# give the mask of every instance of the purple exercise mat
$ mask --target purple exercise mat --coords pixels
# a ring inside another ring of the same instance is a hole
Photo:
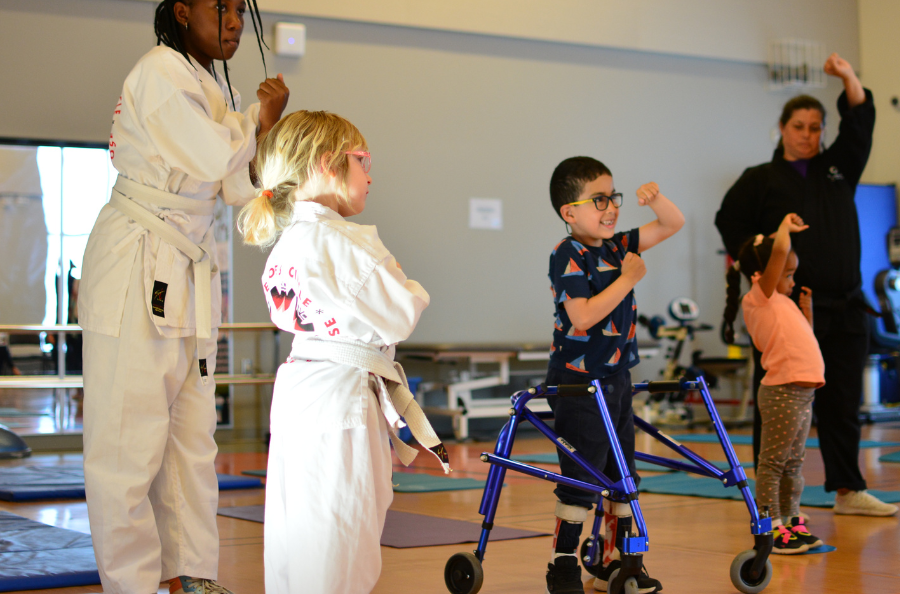
[[[477,542],[481,534],[481,525],[477,523],[436,517],[412,513],[388,510],[381,540],[381,545],[396,548],[406,548],[457,544],[471,542]],[[220,508],[217,514],[262,523],[264,515],[264,505],[247,506]],[[490,532],[490,540],[494,541],[545,536],[550,534],[495,526]]]

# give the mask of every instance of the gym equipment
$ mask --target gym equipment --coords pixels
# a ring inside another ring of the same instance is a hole
[[[0,424],[0,459],[21,458],[27,457],[31,455],[32,451],[23,439],[4,426]]]
[[[681,296],[672,300],[668,308],[669,315],[678,324],[668,325],[662,316],[647,317],[639,314],[638,322],[647,328],[653,339],[668,339],[672,341],[665,354],[666,365],[660,373],[660,380],[667,381],[682,377],[693,380],[702,375],[707,379],[709,387],[716,388],[718,384],[718,374],[731,378],[734,395],[730,402],[739,406],[734,414],[724,420],[730,425],[742,424],[753,420],[747,415],[750,398],[750,374],[748,357],[702,357],[703,351],[693,351],[690,365],[682,365],[681,360],[685,345],[692,341],[696,333],[713,330],[714,326],[704,323],[694,323],[699,317],[699,308],[693,300]],[[643,416],[648,422],[670,427],[689,427],[695,424],[693,404],[700,404],[695,396],[685,391],[668,393],[648,394],[642,412]]]

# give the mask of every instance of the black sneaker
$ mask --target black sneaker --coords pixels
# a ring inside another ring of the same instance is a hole
[[[809,549],[817,548],[823,545],[824,543],[821,539],[811,534],[806,527],[803,517],[792,517],[789,529],[800,541],[808,545]]]
[[[613,572],[621,568],[621,560],[613,560],[609,565],[601,569],[594,580],[593,588],[597,591],[608,592],[608,583]],[[662,584],[657,580],[650,577],[645,567],[642,566],[640,575],[636,577],[639,594],[649,594],[662,591]]]
[[[805,553],[810,549],[809,545],[802,541],[787,527],[783,525],[779,525],[773,529],[774,544],[772,554],[788,555]]]
[[[583,583],[581,579],[581,569],[575,556],[567,556],[557,557],[554,563],[548,564],[548,570],[546,576],[548,594],[583,594],[584,590]]]

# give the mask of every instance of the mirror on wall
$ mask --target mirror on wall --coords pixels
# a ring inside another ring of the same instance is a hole
[[[71,294],[80,278],[83,254],[90,231],[101,208],[107,201],[117,173],[111,165],[106,146],[97,144],[39,141],[0,138],[0,255],[0,324],[64,324],[74,321],[74,300]]]
[[[0,137],[0,326],[42,326],[77,323],[76,299],[85,248],[96,218],[107,201],[118,174],[111,164],[106,144]],[[81,337],[79,333],[30,332],[21,333],[0,329],[0,349],[6,356],[0,358],[0,375],[81,375]],[[72,396],[77,397],[77,389],[54,389],[37,385],[33,388],[0,388],[0,422],[26,434],[76,431],[81,427],[76,412],[67,422],[66,418],[75,408],[69,406]],[[222,276],[223,302],[223,322],[233,321],[230,296],[232,289],[231,269],[232,209],[217,200],[215,230],[219,250],[218,263]],[[230,333],[220,333],[217,368],[222,373],[230,373],[233,367]],[[230,401],[230,387],[223,386],[225,398]],[[230,426],[230,418],[222,418],[222,423]]]

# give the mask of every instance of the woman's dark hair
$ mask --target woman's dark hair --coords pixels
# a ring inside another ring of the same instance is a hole
[[[156,9],[154,25],[154,31],[157,37],[157,45],[163,44],[182,54],[189,63],[193,63],[185,50],[183,42],[181,28],[174,14],[174,5],[179,2],[189,4],[192,0],[162,0]],[[264,72],[267,78],[267,72],[263,50],[264,45],[268,48],[263,38],[261,17],[256,0],[248,0],[250,14],[263,62]],[[231,95],[233,109],[236,109],[234,97],[229,78],[227,62],[223,61],[223,65],[227,84]],[[219,44],[221,49],[222,12],[217,10],[219,21]],[[217,7],[221,6],[221,0],[217,1]],[[215,75],[214,65],[213,74]]]
[[[785,104],[779,121],[782,127],[787,125],[796,110],[805,109],[814,109],[820,111],[823,127],[825,123],[826,112],[824,107],[818,99],[808,95],[799,95],[789,100]],[[780,137],[778,144],[778,149],[783,149],[783,141]],[[824,151],[824,145],[819,149]]]
[[[555,169],[551,177],[550,186],[550,192],[551,202],[556,213],[562,218],[560,211],[561,207],[576,200],[583,190],[585,184],[593,181],[602,175],[612,175],[610,171],[604,164],[593,158],[580,156],[569,158],[561,162]]]
[[[817,110],[821,113],[823,126],[825,122],[826,112],[824,107],[818,99],[808,95],[799,95],[794,97],[785,103],[780,119],[782,126],[787,125],[795,111],[801,109],[813,109]]]
[[[740,303],[741,279],[741,272],[750,280],[755,273],[763,273],[769,261],[774,244],[774,239],[770,237],[753,236],[744,242],[739,251],[737,262],[729,268],[726,274],[726,305],[723,315],[724,320],[722,333],[726,343],[731,345],[734,341],[734,323]]]

